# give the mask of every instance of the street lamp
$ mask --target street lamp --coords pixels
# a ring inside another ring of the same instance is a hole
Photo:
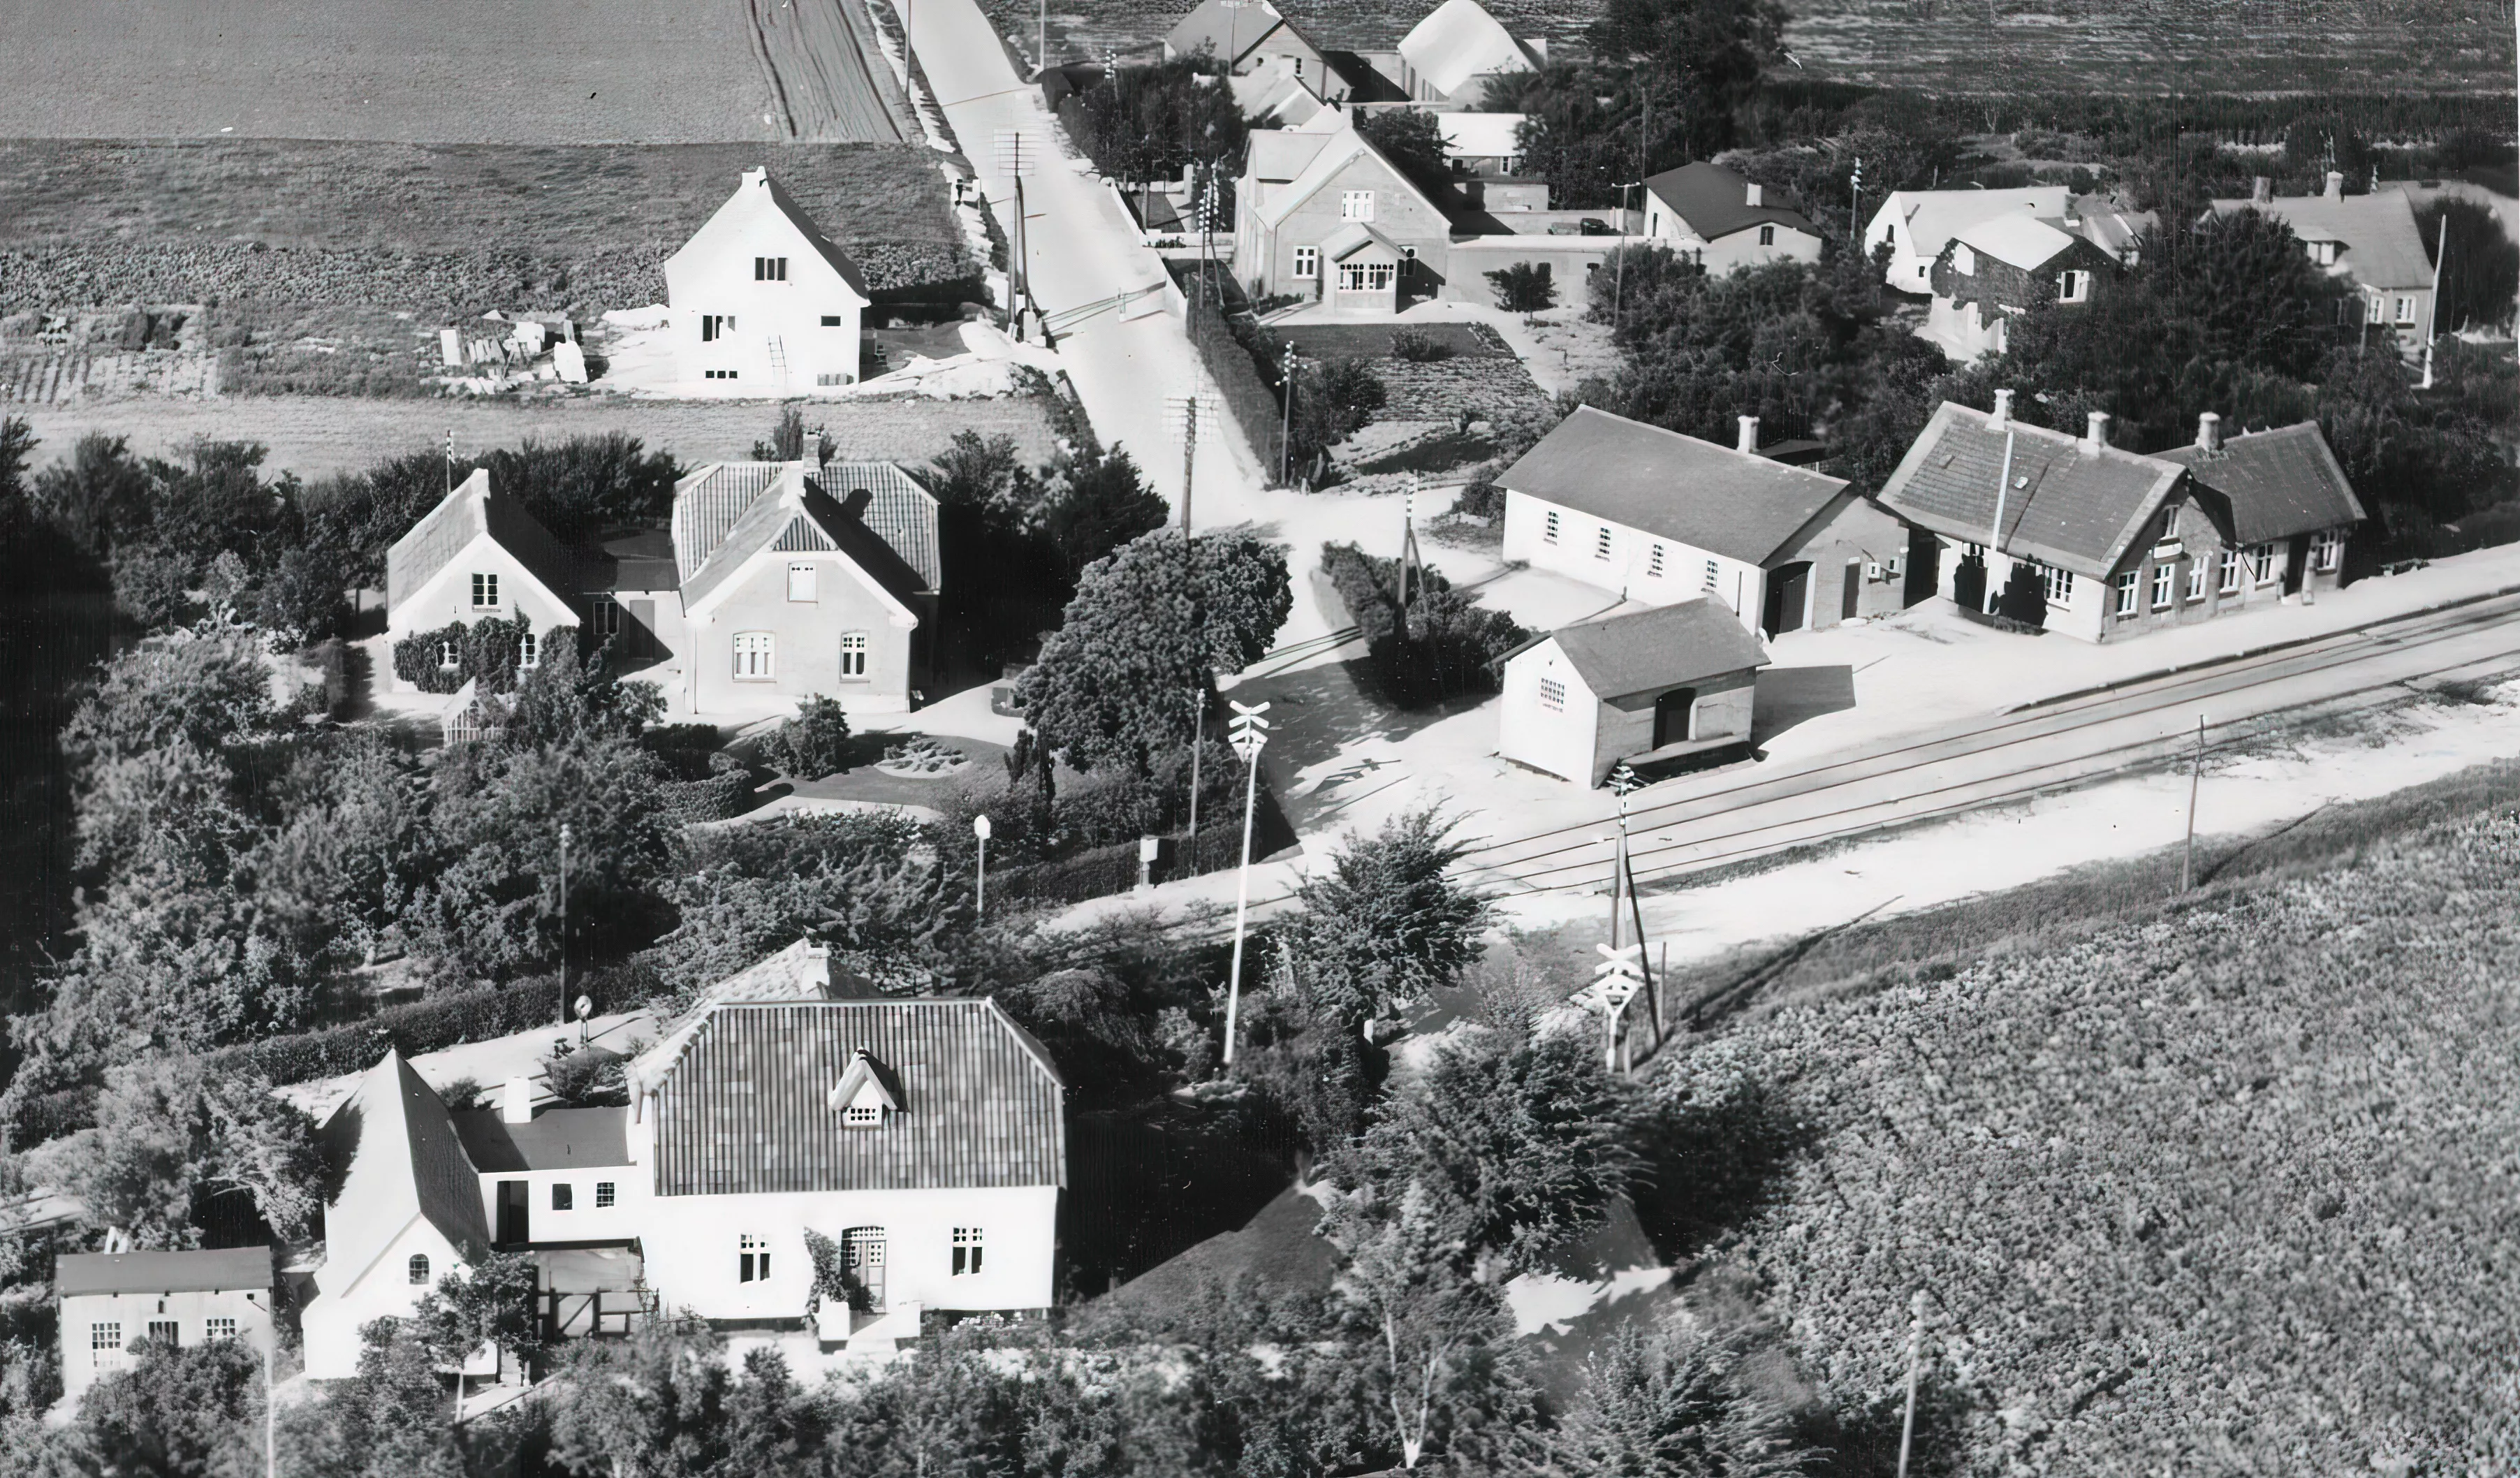
[[[559,956],[561,997],[563,1004],[562,1025],[566,1024],[567,982],[567,944],[568,856],[571,834],[570,827],[563,823],[559,833]]]
[[[1223,1060],[1229,1067],[1234,1060],[1238,1011],[1238,985],[1247,915],[1248,882],[1256,795],[1257,760],[1267,741],[1268,721],[1261,716],[1270,705],[1266,702],[1250,705],[1230,701],[1234,714],[1229,723],[1229,741],[1246,766],[1246,809],[1242,830],[1241,857],[1226,1022]]]
[[[985,863],[986,845],[992,833],[991,820],[984,814],[974,816],[971,824],[976,845],[975,881],[975,916],[985,916]]]

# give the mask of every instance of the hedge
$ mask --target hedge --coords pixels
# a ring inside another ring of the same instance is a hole
[[[512,619],[488,618],[470,624],[459,622],[434,631],[417,633],[394,644],[392,650],[395,675],[429,694],[454,694],[468,681],[477,680],[479,693],[507,693],[515,688],[521,639],[532,631],[530,618],[521,613]],[[459,662],[452,670],[442,665],[439,655],[441,643],[456,643]],[[557,627],[543,635],[543,641],[576,639],[575,627]]]
[[[726,820],[742,813],[756,787],[748,770],[731,755],[711,756],[716,773],[703,780],[665,782],[658,786],[659,810],[674,821],[689,824]]]
[[[1282,406],[1257,368],[1254,353],[1223,316],[1193,295],[1189,298],[1187,330],[1194,348],[1220,388],[1225,407],[1241,429],[1248,445],[1261,462],[1264,476],[1273,474],[1282,458]]]
[[[987,884],[991,897],[1008,902],[1055,904],[1077,903],[1127,892],[1137,884],[1139,841],[1132,839],[991,875]],[[1237,868],[1242,854],[1239,805],[1228,813],[1210,811],[1196,839],[1174,835],[1162,838],[1158,858],[1151,871],[1151,881],[1159,883]],[[1299,839],[1267,784],[1259,786],[1254,817],[1252,854],[1255,861],[1293,845]]]
[[[1323,566],[1368,645],[1369,658],[1385,697],[1402,706],[1418,706],[1474,693],[1497,692],[1503,659],[1531,636],[1504,612],[1480,607],[1474,598],[1456,591],[1439,571],[1424,568],[1418,591],[1405,612],[1393,597],[1398,562],[1367,556],[1353,544],[1328,543],[1323,550]]]

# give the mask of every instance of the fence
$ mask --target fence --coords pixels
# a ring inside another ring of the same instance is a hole
[[[1088,850],[1065,858],[1007,870],[990,877],[988,886],[992,900],[1048,904],[1077,903],[1127,892],[1137,886],[1140,842],[1133,840]],[[1183,834],[1163,837],[1148,880],[1160,883],[1231,869],[1240,864],[1240,815],[1229,811],[1210,814],[1195,839]],[[1254,820],[1252,856],[1257,860],[1296,843],[1296,833],[1265,783],[1259,790]]]

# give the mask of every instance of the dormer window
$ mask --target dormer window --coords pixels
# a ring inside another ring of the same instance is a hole
[[[2089,295],[2092,274],[2083,270],[2067,270],[2059,276],[2059,301],[2066,303],[2083,302]]]
[[[2304,244],[2313,262],[2321,266],[2333,266],[2340,256],[2340,243],[2333,241],[2313,240]]]
[[[842,1127],[854,1130],[881,1129],[888,1113],[899,1112],[901,1107],[869,1052],[861,1048],[826,1098],[829,1106],[839,1115]]]

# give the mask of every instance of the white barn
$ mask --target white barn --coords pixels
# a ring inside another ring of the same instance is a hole
[[[664,265],[678,381],[689,393],[742,396],[785,396],[853,384],[860,376],[862,312],[871,299],[860,271],[763,168],[746,169],[736,192]]]
[[[74,1404],[97,1379],[128,1366],[133,1344],[145,1339],[168,1346],[191,1346],[222,1339],[240,1340],[258,1352],[272,1349],[274,1338],[274,1258],[268,1245],[238,1248],[63,1254],[57,1258],[53,1283],[57,1303],[62,1377],[66,1398]]]
[[[1505,662],[1499,710],[1499,753],[1508,760],[1596,787],[1618,763],[1681,766],[1715,762],[1746,752],[1751,738],[1756,671],[1770,661],[1761,644],[1720,600],[1703,598],[1572,626],[1532,639]]]

